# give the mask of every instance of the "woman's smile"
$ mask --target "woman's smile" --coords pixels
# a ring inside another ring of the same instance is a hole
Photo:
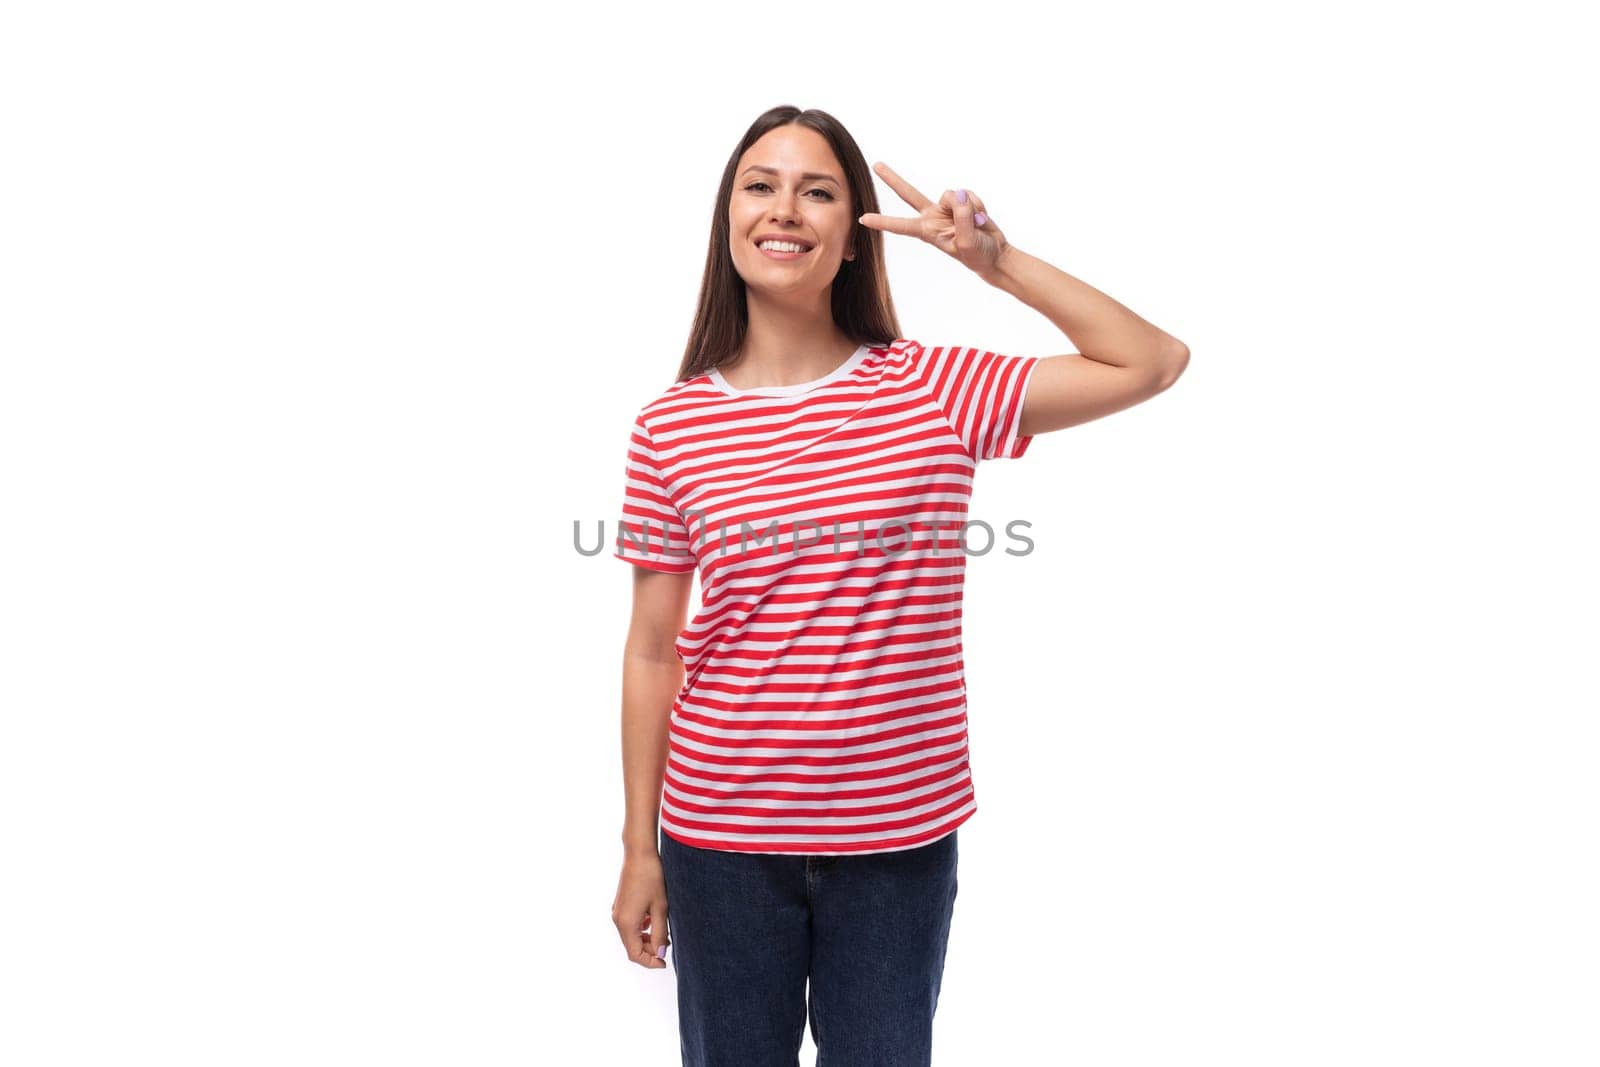
[[[801,251],[784,251],[769,245],[764,247],[758,244],[758,249],[768,258],[781,261],[789,261],[798,260],[809,254],[811,250]]]

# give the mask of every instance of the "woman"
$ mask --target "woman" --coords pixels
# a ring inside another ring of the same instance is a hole
[[[623,675],[624,861],[612,915],[630,960],[659,969],[672,943],[685,1065],[795,1064],[808,1018],[820,1062],[926,1064],[956,890],[957,828],[976,811],[968,763],[960,604],[965,558],[961,536],[976,463],[1022,456],[1033,437],[1130,407],[1172,385],[1187,363],[1187,347],[1107,296],[1008,243],[979,197],[959,189],[932,201],[881,163],[875,171],[917,214],[902,218],[879,214],[870,172],[852,137],[828,113],[779,106],[756,119],[722,173],[697,317],[676,381],[635,417],[616,555],[636,565]],[[973,348],[929,347],[899,335],[877,230],[921,239],[1049,318],[1081,351],[1046,357],[1005,356]],[[688,621],[691,576],[699,570],[703,607]]]

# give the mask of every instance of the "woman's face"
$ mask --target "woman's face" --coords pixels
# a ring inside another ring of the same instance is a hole
[[[748,287],[776,294],[827,292],[837,274],[842,259],[855,254],[850,242],[857,220],[844,174],[824,136],[804,126],[788,125],[771,130],[750,146],[738,162],[729,204],[730,250],[736,268]],[[757,239],[775,235],[791,240],[809,248],[801,254],[762,251]]]

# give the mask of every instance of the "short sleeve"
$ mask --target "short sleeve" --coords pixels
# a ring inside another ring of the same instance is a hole
[[[698,562],[690,549],[690,534],[680,512],[670,498],[653,443],[641,412],[636,418],[629,442],[625,472],[625,489],[614,556],[637,565],[653,569],[680,573],[694,570]]]
[[[922,378],[974,461],[1022,457],[1033,438],[1019,433],[1025,396],[1033,373],[1043,357],[1011,356],[975,348],[953,347],[923,349],[918,345]]]

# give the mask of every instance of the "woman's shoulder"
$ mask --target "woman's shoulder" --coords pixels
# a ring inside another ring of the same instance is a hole
[[[923,346],[915,339],[900,337],[886,344],[868,346],[872,351],[881,352],[888,359],[892,361],[898,361],[910,360],[921,354]]]
[[[686,378],[674,380],[643,396],[636,406],[639,416],[647,420],[654,416],[691,404],[698,398],[710,398],[718,395],[708,371],[701,371]]]

